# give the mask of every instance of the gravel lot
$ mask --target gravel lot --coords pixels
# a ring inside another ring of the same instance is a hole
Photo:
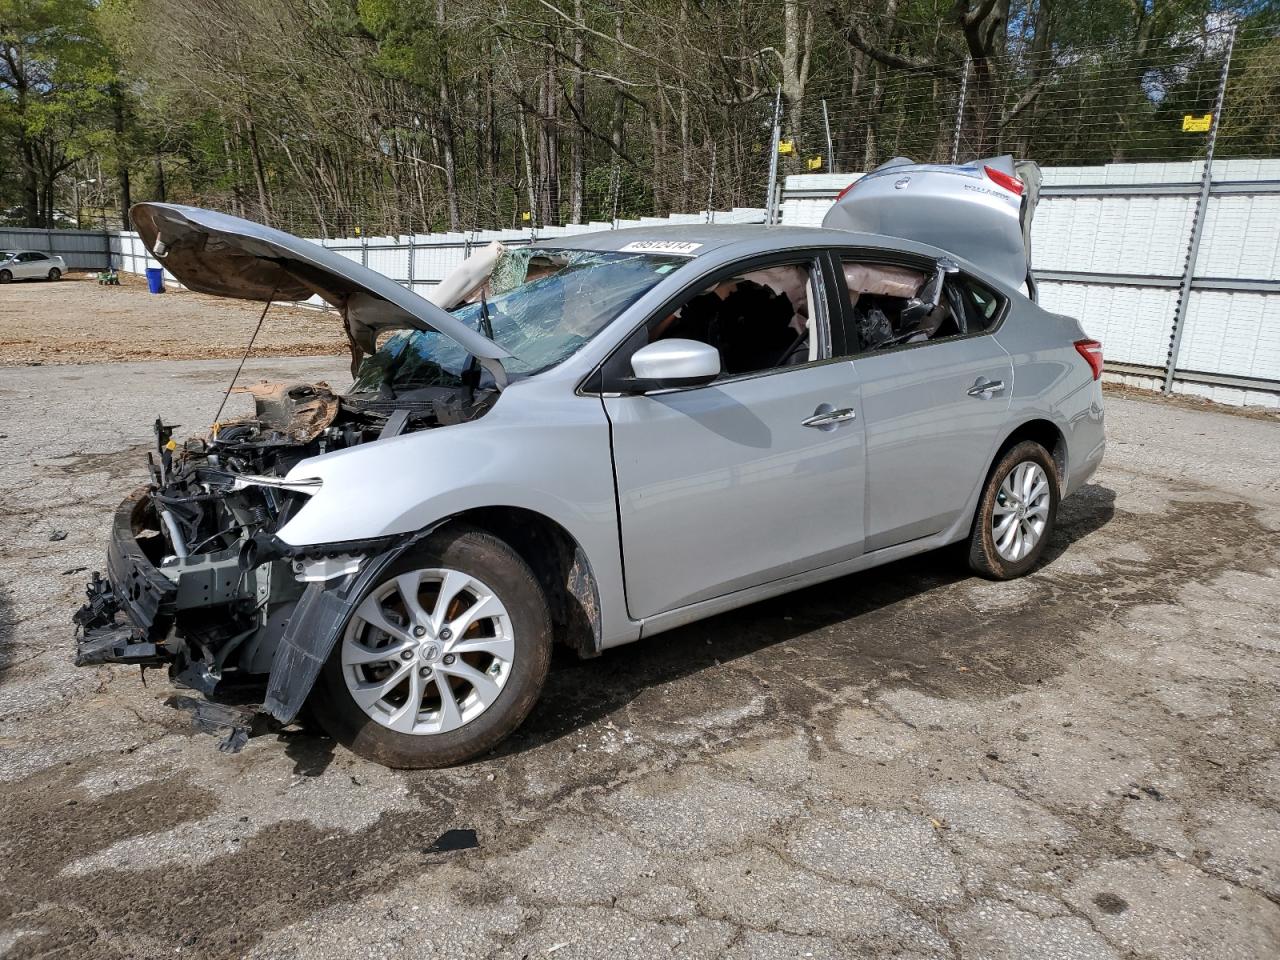
[[[294,731],[255,737],[240,755],[226,756],[162,702],[168,685],[122,668],[71,667],[71,615],[87,569],[101,565],[110,511],[139,478],[155,415],[198,429],[209,422],[232,363],[200,361],[13,368],[0,376],[0,813],[0,955],[90,957],[671,957],[1276,958],[1280,948],[1280,424],[1134,399],[1109,399],[1109,455],[1092,485],[1064,504],[1048,564],[1024,581],[995,585],[965,575],[949,556],[927,556],[777,599],[586,661],[558,658],[542,706],[501,754],[460,769],[404,774],[365,764],[329,742]],[[335,359],[251,362],[251,376],[342,377]],[[447,828],[475,829],[479,848],[438,854],[427,848]]]
[[[216,298],[170,287],[164,295],[150,295],[143,277],[121,273],[121,286],[100,286],[90,274],[75,273],[56,283],[33,281],[12,282],[0,289],[0,365],[69,364],[146,359],[240,358],[262,311],[262,304]],[[346,343],[337,314],[277,305],[270,309],[253,350],[257,356],[346,355]]]

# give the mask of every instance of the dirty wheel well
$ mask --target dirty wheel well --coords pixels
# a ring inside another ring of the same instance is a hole
[[[543,589],[550,609],[556,641],[567,645],[584,657],[595,656],[600,652],[601,623],[598,590],[587,558],[575,539],[558,523],[535,511],[513,507],[487,507],[466,511],[455,516],[453,520],[467,523],[485,530],[509,544],[531,568]]]
[[[1067,452],[1065,438],[1057,426],[1050,421],[1042,419],[1036,419],[1023,424],[1013,431],[1001,446],[994,457],[992,466],[998,463],[1007,451],[1023,441],[1033,441],[1038,443],[1049,452],[1057,470],[1059,484],[1065,482],[1067,467]]]

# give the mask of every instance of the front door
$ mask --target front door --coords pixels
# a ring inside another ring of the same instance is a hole
[[[815,255],[794,255],[746,262],[692,291],[639,332],[638,344],[671,335],[711,342],[721,352],[723,376],[707,386],[642,395],[605,396],[604,404],[611,423],[628,607],[633,618],[641,619],[856,556],[861,550],[864,488],[862,425],[857,418],[858,390],[851,362],[833,359],[826,296],[834,280]]]
[[[817,364],[693,389],[650,396],[606,398],[605,405],[612,427],[628,605],[632,617],[643,618],[852,557],[860,551],[863,510],[863,439],[861,426],[854,418],[822,426],[806,426],[803,421],[824,413],[857,407],[857,388],[849,361]]]

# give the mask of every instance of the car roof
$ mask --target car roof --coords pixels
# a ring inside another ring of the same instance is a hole
[[[829,228],[756,224],[681,224],[644,226],[561,236],[537,241],[535,247],[618,252],[638,244],[652,245],[652,253],[663,253],[662,245],[699,244],[697,248],[687,254],[693,259],[713,253],[741,256],[809,246],[832,247],[876,247],[936,258],[947,253],[928,245],[895,237]]]

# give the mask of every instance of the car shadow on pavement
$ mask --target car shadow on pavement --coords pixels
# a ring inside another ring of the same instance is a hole
[[[814,684],[835,692],[893,675],[898,683],[914,670],[933,695],[940,691],[929,675],[931,666],[943,666],[951,674],[956,656],[982,657],[991,642],[1018,645],[1026,636],[1006,613],[1006,634],[992,638],[990,623],[979,623],[968,606],[927,598],[927,594],[966,581],[984,583],[968,570],[964,549],[954,545],[753,604],[583,661],[567,650],[557,650],[541,701],[523,727],[487,758],[519,753],[565,737],[622,708],[649,690],[724,666],[773,646],[793,651],[790,642],[805,638],[801,653],[788,652],[781,659],[791,667],[799,702],[812,698]],[[1057,526],[1037,571],[1050,571],[1057,557],[1110,522],[1115,512],[1115,492],[1109,488],[1091,483],[1061,505]],[[693,720],[710,710],[750,700],[746,684],[755,672],[782,677],[767,687],[770,697],[785,698],[787,674],[774,662],[735,669],[722,685],[708,677],[702,703],[676,696],[661,704],[659,720],[678,723]],[[930,607],[917,609],[914,601],[924,598]]]
[[[283,744],[284,752],[294,762],[293,775],[301,777],[320,777],[333,761],[336,741],[314,725],[306,724],[300,728],[280,730],[277,734],[278,740]]]
[[[521,754],[570,735],[625,707],[650,689],[669,685],[733,663],[773,646],[790,650],[789,643],[804,638],[805,653],[787,655],[788,663],[802,665],[795,678],[810,699],[814,682],[836,691],[893,675],[896,682],[911,682],[903,667],[915,669],[932,694],[940,693],[936,683],[927,682],[930,668],[943,663],[950,673],[952,660],[1002,641],[1018,644],[1023,635],[1012,625],[1005,636],[992,636],[990,624],[977,622],[968,606],[936,601],[928,595],[966,581],[984,583],[968,570],[963,545],[937,550],[773,598],[586,659],[558,647],[540,702],[521,729],[479,761]],[[1055,531],[1037,570],[1051,572],[1054,562],[1074,545],[1105,526],[1115,513],[1115,492],[1109,488],[1091,483],[1061,505]],[[771,697],[786,698],[786,673],[767,665],[735,671],[730,678],[707,679],[701,702],[675,697],[656,719],[673,723],[695,721],[708,710],[751,698],[742,685],[756,670],[781,677],[769,687]],[[275,731],[298,776],[318,777],[332,764],[336,743],[305,719],[301,725]],[[932,604],[927,610],[914,609],[917,599]],[[974,637],[967,648],[962,635],[968,630]]]
[[[17,662],[18,649],[15,637],[17,626],[13,607],[7,588],[0,583],[0,685],[2,685],[6,675]]]

